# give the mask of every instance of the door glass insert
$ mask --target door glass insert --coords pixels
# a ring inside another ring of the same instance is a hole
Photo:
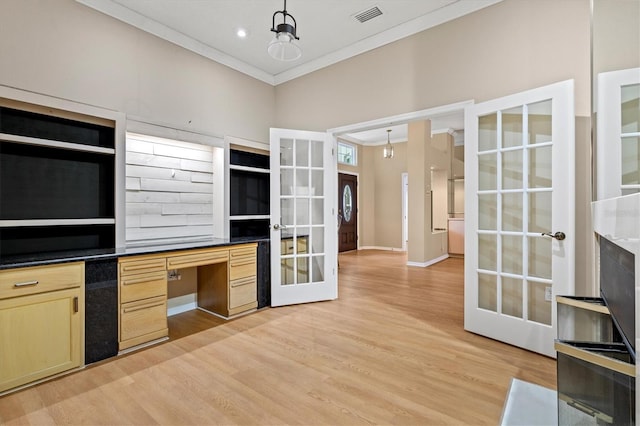
[[[551,325],[552,321],[551,290],[551,284],[528,281],[528,319],[531,321],[547,325]]]
[[[501,278],[502,302],[501,310],[503,314],[509,315],[514,317],[523,318],[523,281],[522,279],[503,276]]]
[[[508,273],[521,275],[523,272],[523,258],[522,237],[519,235],[516,236],[512,235],[502,235],[502,271]]]
[[[478,306],[479,308],[497,312],[497,277],[493,275],[479,273],[478,276]]]
[[[514,151],[507,151],[502,153],[502,189],[523,189],[523,158],[522,160],[523,150],[516,150]]]
[[[622,185],[636,185],[640,184],[640,137],[624,137],[621,139],[622,173]]]
[[[478,195],[479,202],[478,215],[479,221],[478,225],[480,230],[497,230],[497,194],[482,194]]]
[[[523,142],[523,107],[518,107],[503,111],[501,115],[502,121],[502,147],[505,148],[522,146]]]
[[[497,149],[497,113],[479,117],[478,148],[478,152],[493,150]]]
[[[552,222],[551,218],[552,208],[552,194],[549,190],[544,192],[534,192],[528,194],[528,231],[537,233],[550,232],[552,229]]]
[[[310,196],[324,196],[324,170],[312,170],[311,172],[312,176],[311,189]]]
[[[622,133],[633,133],[640,132],[640,84],[634,84],[621,87],[621,125]]]
[[[479,165],[478,173],[479,171],[478,184],[479,190],[497,190],[497,157],[495,153],[491,154],[478,155]]]
[[[528,144],[538,144],[552,141],[552,101],[549,100],[544,101],[528,105]]]
[[[529,161],[528,164],[528,184],[529,188],[551,188],[552,182],[552,146],[548,145],[548,146],[533,148],[528,150]]]
[[[311,232],[312,248],[311,252],[314,254],[324,253],[325,250],[324,245],[324,233],[325,231],[323,226],[321,227],[315,227],[311,228]]]
[[[502,229],[508,231],[515,231],[522,232],[523,230],[522,212],[523,204],[523,193],[518,192],[516,193],[506,193],[502,195]]]
[[[280,144],[281,149],[280,150],[280,162],[281,166],[293,166],[293,139],[281,139]]]
[[[302,140],[298,139],[295,141],[296,147],[296,166],[301,167],[307,167],[309,164],[309,140]]]
[[[295,202],[296,206],[296,226],[306,225],[310,225],[310,212],[309,208],[310,202],[309,198],[296,198]]]
[[[478,264],[480,269],[495,271],[497,266],[497,236],[490,234],[482,234],[478,236],[479,242],[479,260]]]
[[[548,237],[536,236],[530,236],[528,239],[528,276],[533,277],[542,278],[551,280],[552,276],[552,239]]]
[[[294,258],[281,258],[281,281],[283,285],[289,285],[294,284]]]
[[[311,262],[312,270],[312,282],[317,283],[315,282],[320,282],[324,281],[324,262],[325,258],[323,254],[319,256],[312,256],[311,258],[312,264]]]
[[[347,223],[351,221],[352,213],[352,194],[350,185],[346,184],[344,187],[342,199],[344,220]]]

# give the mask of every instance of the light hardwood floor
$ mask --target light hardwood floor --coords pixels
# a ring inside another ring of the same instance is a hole
[[[170,318],[171,338],[168,342],[91,366],[79,372],[0,398],[0,424],[263,424],[346,425],[369,424],[497,424],[512,376],[555,389],[555,360],[465,332],[463,328],[463,260],[452,258],[427,268],[406,267],[406,256],[399,252],[362,251],[340,255],[339,299],[335,301],[268,309],[226,323],[195,311]]]

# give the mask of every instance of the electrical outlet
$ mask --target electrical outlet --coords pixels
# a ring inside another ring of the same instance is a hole
[[[552,301],[552,288],[551,286],[547,286],[546,288],[545,286],[545,301]]]

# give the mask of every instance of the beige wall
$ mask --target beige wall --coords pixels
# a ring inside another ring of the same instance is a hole
[[[594,79],[598,73],[631,68],[640,67],[640,0],[594,0],[593,5],[593,63]]]
[[[383,156],[384,145],[365,148],[372,151],[374,174],[374,184],[375,232],[375,246],[398,249],[402,249],[402,173],[407,172],[407,143],[394,143],[394,157],[386,160]],[[370,182],[363,182],[363,185],[370,185]]]
[[[275,91],[273,87],[111,18],[72,0],[0,0],[0,84],[114,110],[158,123],[221,136],[226,134],[266,142],[270,126],[274,124]]]
[[[590,80],[590,9],[588,0],[506,0],[495,5],[280,85],[276,87],[277,126],[321,130],[471,99],[482,101],[568,79],[576,79],[576,115],[588,116],[590,112],[589,94]]]

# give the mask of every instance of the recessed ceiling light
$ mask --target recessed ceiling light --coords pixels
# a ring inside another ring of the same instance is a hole
[[[241,28],[237,30],[237,36],[240,38],[245,38],[247,35],[247,31],[244,29]]]

